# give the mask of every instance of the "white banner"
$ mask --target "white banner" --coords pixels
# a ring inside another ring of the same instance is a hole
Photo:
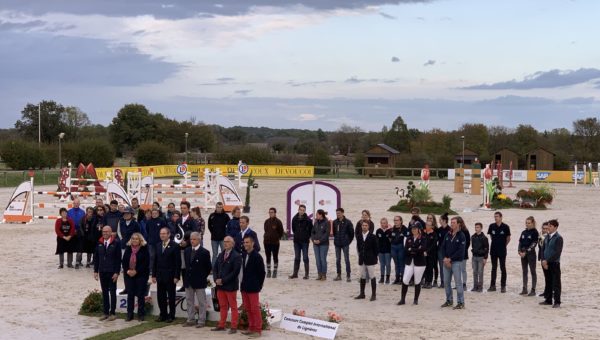
[[[291,223],[292,217],[298,212],[298,207],[302,204],[306,206],[306,214],[313,220],[316,210],[323,209],[327,214],[327,218],[331,220],[335,217],[335,210],[341,206],[341,194],[338,188],[331,183],[319,181],[304,181],[293,186],[288,190],[287,197],[287,207],[288,229],[291,235]]]
[[[287,330],[321,338],[328,339],[334,339],[338,330],[339,324],[311,318],[302,317],[290,314],[284,314],[280,324],[280,328]]]
[[[527,182],[527,175],[528,171],[524,170],[513,170],[513,177],[512,181],[515,182]],[[509,181],[510,170],[503,170],[503,179],[504,183]],[[448,180],[454,180],[455,178],[455,169],[448,169]],[[497,170],[494,170],[494,176],[497,176]]]

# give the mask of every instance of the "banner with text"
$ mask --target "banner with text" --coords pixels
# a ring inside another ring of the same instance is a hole
[[[296,166],[274,165],[249,165],[248,172],[242,176],[247,177],[252,173],[253,177],[298,178],[310,178],[314,177],[314,166]],[[148,176],[153,172],[155,177],[181,177],[177,172],[177,165],[159,165],[155,166],[127,167],[103,168],[97,168],[96,171],[100,180],[105,180],[107,173],[112,173],[114,169],[120,169],[123,173],[132,172],[142,172],[142,176]],[[187,171],[191,174],[196,175],[199,171],[202,178],[205,169],[212,171],[220,168],[222,175],[234,175],[238,169],[238,165],[213,164],[203,165],[193,165],[187,164]]]
[[[290,314],[284,314],[280,324],[280,328],[287,330],[321,338],[330,339],[334,339],[338,330],[339,324],[316,319],[298,316]]]

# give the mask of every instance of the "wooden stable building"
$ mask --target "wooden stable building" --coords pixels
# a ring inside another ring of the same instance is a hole
[[[519,155],[515,152],[507,148],[503,148],[496,152],[493,159],[495,164],[501,163],[504,170],[505,169],[509,169],[512,161],[512,169],[519,169]]]
[[[369,177],[376,176],[381,176],[394,177],[396,170],[390,169],[395,167],[400,153],[399,151],[385,144],[381,143],[370,148],[365,154],[365,165],[364,175]]]
[[[478,157],[477,153],[469,149],[465,148],[464,151],[464,168],[473,168],[473,164],[478,163],[479,163]],[[455,168],[462,168],[461,164],[463,159],[463,154],[462,152],[460,153],[455,155]]]
[[[526,154],[526,170],[554,170],[554,158],[555,154],[541,147],[539,147]]]

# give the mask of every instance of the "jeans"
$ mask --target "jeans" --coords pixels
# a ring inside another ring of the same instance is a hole
[[[465,287],[467,283],[467,268],[466,270],[467,264],[467,259],[466,259],[462,261],[461,262],[461,280],[463,284],[463,287]]]
[[[396,245],[392,244],[391,247],[391,257],[394,261],[395,268],[395,272],[396,276],[402,276],[404,272],[404,248],[403,244],[398,244]]]
[[[380,264],[380,275],[382,276],[384,275],[389,276],[391,273],[391,253],[380,253],[379,252],[378,257]]]
[[[342,247],[335,246],[336,264],[337,275],[341,275],[341,255],[342,251],[343,251],[345,263],[345,268],[347,276],[350,277],[351,273],[351,268],[349,254],[349,245]]]
[[[305,243],[295,242],[294,240],[294,258],[295,262],[299,263],[301,258],[301,253],[302,255],[302,259],[304,263],[308,263],[309,262],[308,249],[309,243]]]
[[[138,316],[145,316],[145,298],[147,291],[148,276],[140,277],[130,277],[126,274],[124,274],[125,280],[125,286],[127,290],[127,312],[128,316],[133,316],[134,312],[135,304],[135,300],[137,297]]]
[[[453,261],[450,268],[444,266],[443,270],[445,286],[446,300],[448,302],[453,302],[452,287],[452,276],[455,282],[457,294],[457,302],[463,304],[464,304],[464,294],[463,285],[461,279],[461,262],[465,261]]]
[[[101,287],[102,292],[103,310],[104,315],[115,315],[117,295],[116,297],[116,283],[111,279],[114,273],[110,272],[100,272],[99,276]]]
[[[537,282],[536,264],[537,260],[535,250],[526,253],[525,257],[521,258],[521,262],[523,275],[523,287],[527,289],[528,279],[528,269],[530,270],[532,279],[532,284],[531,289],[535,290]]]
[[[221,241],[211,240],[212,254],[212,265],[214,268],[215,263],[220,252],[222,252],[224,249],[224,245],[222,239]]]
[[[554,297],[554,304],[561,304],[561,271],[559,262],[552,263],[548,263],[548,277],[549,281],[547,284],[549,288],[544,297],[546,301],[551,302]]]
[[[328,244],[325,244],[321,245],[313,245],[313,249],[315,254],[317,266],[317,270],[319,274],[326,274],[327,272],[327,257],[329,246]]]
[[[498,259],[500,263],[501,277],[501,286],[504,287],[506,286],[507,277],[506,270],[506,255],[503,256],[491,255],[492,262],[491,279],[490,286],[495,286],[496,284],[497,273],[498,261]]]
[[[484,261],[484,257],[482,256],[473,256],[472,259],[473,278],[474,282],[474,287],[482,287],[483,285],[483,277]]]

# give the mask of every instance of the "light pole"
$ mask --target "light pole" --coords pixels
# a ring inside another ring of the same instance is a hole
[[[185,162],[187,165],[188,161],[188,139],[189,133],[186,132],[185,135]]]
[[[461,168],[464,168],[465,152],[465,135],[461,136],[462,144],[462,153]]]
[[[41,148],[41,101],[40,104],[38,106],[38,148]]]
[[[65,133],[62,132],[58,134],[59,140],[59,169],[63,168],[62,167],[62,153],[61,144],[63,137],[64,139]]]

